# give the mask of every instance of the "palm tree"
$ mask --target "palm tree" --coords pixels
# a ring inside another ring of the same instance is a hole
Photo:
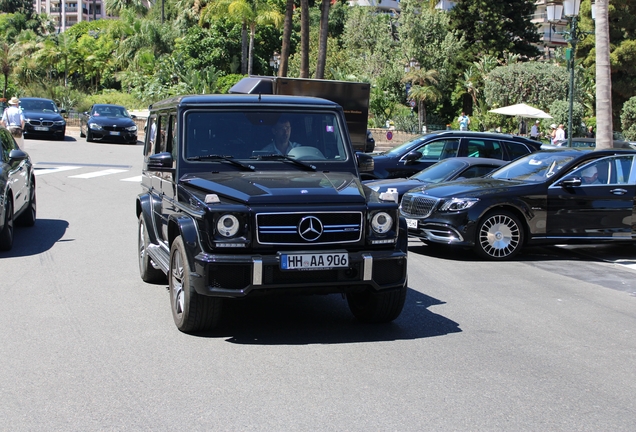
[[[320,29],[319,46],[315,78],[319,79],[323,79],[324,75],[327,53],[328,26],[329,18],[330,0],[322,0],[321,7]]]
[[[596,143],[596,149],[608,149],[612,148],[613,131],[612,114],[611,89],[610,45],[609,42],[609,31],[608,8],[609,0],[596,0],[596,7],[595,29],[596,43],[596,116],[597,120]]]
[[[434,70],[415,69],[410,71],[404,76],[403,81],[413,83],[407,95],[418,103],[418,118],[419,130],[422,131],[422,125],[427,126],[426,115],[426,102],[436,102],[442,98],[441,92],[436,86],[438,83],[438,72]]]
[[[309,78],[309,46],[310,38],[309,33],[310,29],[309,22],[309,5],[308,0],[300,0],[301,8],[301,51],[300,74],[300,78]]]
[[[279,76],[283,77],[287,76],[288,67],[290,51],[290,45],[293,22],[294,0],[287,0],[286,7],[283,31],[282,39],[281,56],[279,71]]]
[[[244,29],[249,29],[248,67],[246,72],[252,75],[253,65],[253,53],[256,28],[259,25],[273,25],[277,28],[282,24],[284,17],[276,8],[266,1],[262,0],[212,0],[201,12],[200,22],[206,22],[212,17],[229,17],[230,20],[241,23]]]
[[[106,11],[109,15],[114,16],[118,16],[121,11],[125,9],[129,9],[142,16],[144,16],[148,10],[147,3],[142,0],[108,0],[106,3]]]
[[[12,65],[13,63],[10,57],[10,45],[3,41],[0,45],[0,70],[4,78],[4,84],[2,96],[5,100],[8,84],[8,78],[11,73],[13,69]]]

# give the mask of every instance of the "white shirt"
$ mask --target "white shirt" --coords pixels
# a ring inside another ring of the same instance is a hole
[[[6,108],[2,116],[2,120],[7,127],[21,127],[24,120],[24,116],[21,109],[15,105],[11,105],[7,108]]]
[[[265,152],[269,152],[272,154],[283,154],[278,148],[274,142],[273,141],[265,147],[260,151]],[[289,141],[286,154],[285,155],[294,148],[297,147],[301,146],[301,144],[294,142]]]
[[[563,129],[559,128],[556,130],[555,141],[564,141],[565,139],[565,132]]]

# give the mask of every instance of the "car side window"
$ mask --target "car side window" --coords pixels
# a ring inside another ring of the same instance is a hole
[[[504,141],[503,144],[507,151],[510,160],[518,159],[516,158],[527,155],[531,152],[524,144],[513,142]]]
[[[418,160],[422,162],[429,161],[436,161],[451,157],[456,157],[459,147],[459,140],[455,139],[450,139],[448,140],[443,140],[431,141],[426,143],[417,149],[417,151],[422,152],[422,157]]]
[[[569,175],[581,178],[581,186],[602,185],[624,185],[629,183],[632,172],[633,161],[633,156],[629,155],[613,156],[600,159],[575,169]]]
[[[466,140],[467,156],[470,157],[480,157],[498,159],[503,159],[503,155],[501,146],[499,142],[490,140],[472,139]]]
[[[158,126],[158,119],[156,115],[149,116],[148,123],[146,129],[146,143],[145,152],[144,152],[146,156],[156,153],[155,148],[156,139]]]
[[[169,126],[168,115],[164,114],[159,117],[158,133],[157,133],[154,153],[159,153],[169,151],[168,146],[168,138]]]
[[[10,147],[10,140],[8,140],[5,133],[4,134],[4,130],[0,130],[0,140],[2,147],[2,152],[1,156],[2,158],[2,162],[7,163],[9,159],[9,154],[11,150]]]

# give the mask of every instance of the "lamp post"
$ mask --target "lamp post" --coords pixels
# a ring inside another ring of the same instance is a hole
[[[277,77],[280,64],[280,55],[278,52],[274,52],[273,56],[270,58],[269,65],[273,68],[275,73],[274,75]]]
[[[548,21],[552,23],[559,22],[563,15],[569,22],[569,30],[559,31],[555,33],[564,35],[566,42],[570,44],[571,48],[566,51],[566,60],[570,72],[569,87],[568,127],[568,146],[571,147],[572,143],[573,128],[574,71],[576,46],[578,42],[582,41],[589,32],[581,31],[578,27],[578,18],[581,0],[564,0],[563,4],[549,3],[546,5]]]

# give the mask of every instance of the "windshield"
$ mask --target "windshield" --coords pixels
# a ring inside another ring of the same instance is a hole
[[[300,161],[346,161],[348,156],[341,126],[334,111],[317,112],[311,111],[277,111],[271,110],[233,111],[191,110],[186,113],[184,137],[185,158],[196,161],[198,157],[208,155],[223,155],[231,158],[284,163],[285,158],[272,157],[278,155]]]
[[[20,100],[20,106],[23,111],[34,111],[49,112],[53,112],[57,113],[58,111],[57,107],[53,101],[47,100]]]
[[[130,118],[130,115],[124,107],[116,106],[105,106],[95,105],[91,114],[91,115],[95,117],[103,116],[104,117],[118,117],[120,118],[125,117]]]
[[[428,183],[438,183],[446,179],[463,168],[467,164],[464,162],[452,159],[441,161],[429,167],[410,177],[412,179],[420,180],[420,181]]]
[[[574,159],[574,155],[549,151],[545,152],[533,153],[508,164],[492,173],[491,177],[495,179],[505,179],[529,182],[542,182],[554,175],[567,164]]]

